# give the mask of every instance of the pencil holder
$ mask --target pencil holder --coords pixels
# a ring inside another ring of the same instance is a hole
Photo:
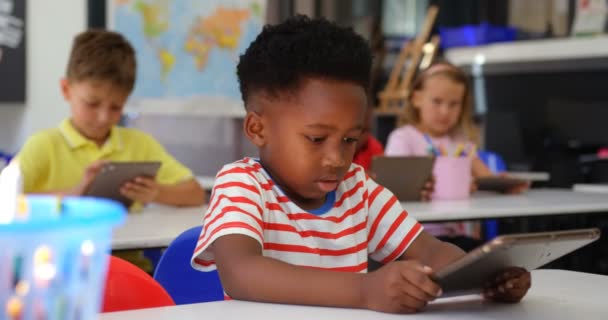
[[[102,300],[108,260],[108,253],[111,249],[111,229],[125,219],[125,210],[119,203],[109,200],[89,198],[68,198],[62,199],[52,196],[28,196],[19,199],[17,215],[9,222],[0,224],[0,308],[0,319],[96,319]]]
[[[432,196],[432,200],[452,200],[465,199],[470,197],[470,187],[472,179],[471,164],[471,159],[467,157],[451,157],[441,156],[436,158],[433,170],[433,173],[435,180],[434,192]]]

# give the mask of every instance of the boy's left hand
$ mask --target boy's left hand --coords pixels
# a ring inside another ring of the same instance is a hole
[[[515,303],[520,301],[524,297],[531,285],[531,277],[530,272],[522,268],[513,267],[506,270],[489,282],[483,292],[485,298],[489,300],[500,302]]]
[[[132,181],[125,183],[121,188],[120,193],[128,198],[144,204],[152,202],[156,200],[160,192],[160,185],[156,182],[154,178],[146,177],[140,176],[142,177],[138,177]]]

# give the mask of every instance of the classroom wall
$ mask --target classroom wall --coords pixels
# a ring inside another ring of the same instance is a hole
[[[59,90],[59,80],[63,75],[71,43],[73,36],[84,29],[86,25],[86,1],[62,0],[28,0],[26,10],[26,57],[27,61],[26,84],[26,102],[14,104],[0,104],[0,150],[16,152],[27,138],[31,134],[42,129],[56,126],[62,119],[68,115],[68,107],[64,102]]]

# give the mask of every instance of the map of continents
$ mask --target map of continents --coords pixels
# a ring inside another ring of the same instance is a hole
[[[237,79],[235,72],[239,54],[243,52],[260,31],[264,23],[265,0],[129,0],[113,0],[110,12],[110,28],[124,34],[136,49],[138,66],[137,81],[130,101],[157,101],[171,101],[163,107],[170,108],[179,107],[179,102],[196,101],[195,105],[221,107],[227,105],[241,105]]]

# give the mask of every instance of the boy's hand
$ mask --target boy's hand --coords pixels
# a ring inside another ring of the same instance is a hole
[[[428,277],[432,272],[431,268],[427,267],[416,261],[409,261],[398,261],[392,262],[373,272],[367,274],[362,288],[365,304],[368,309],[385,312],[398,313],[412,313],[417,312],[424,308],[429,301],[433,301],[442,294],[440,287]]]
[[[487,299],[499,302],[515,303],[520,301],[524,297],[531,285],[531,275],[526,269],[513,267],[506,270],[490,281],[488,283],[484,291],[484,297]]]
[[[434,176],[432,176],[427,181],[423,187],[421,191],[421,201],[426,202],[430,201],[433,193],[434,192],[435,180]]]
[[[147,203],[154,202],[157,198],[160,192],[160,185],[156,182],[154,178],[140,176],[136,178],[132,181],[126,183],[122,185],[120,190],[121,194],[128,198],[141,203]]]
[[[71,195],[80,196],[86,193],[94,179],[101,170],[106,163],[110,162],[107,160],[97,160],[89,165],[85,170],[82,178],[78,185],[72,189],[69,193]]]

